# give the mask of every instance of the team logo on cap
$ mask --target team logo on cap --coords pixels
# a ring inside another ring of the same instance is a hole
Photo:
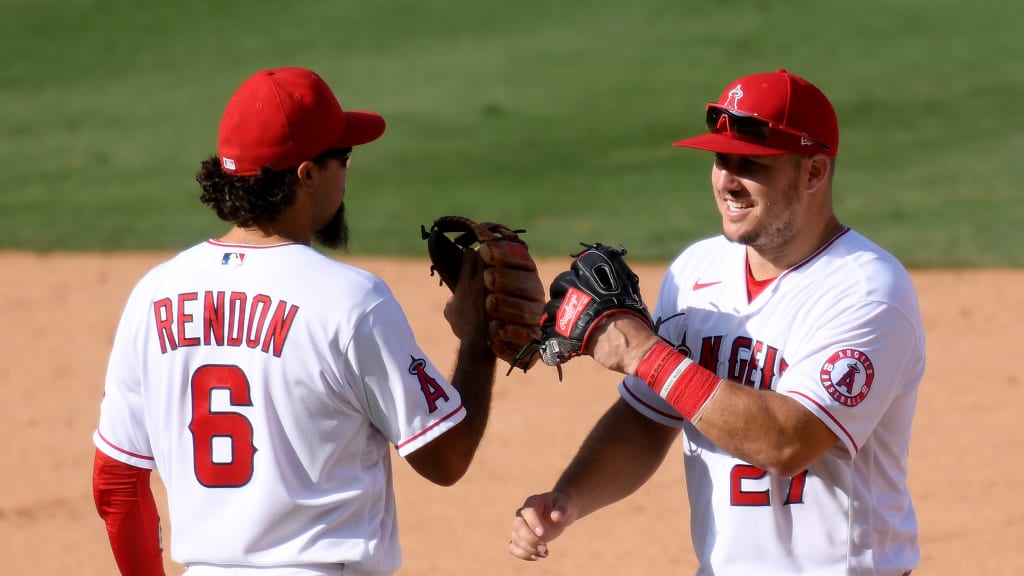
[[[852,349],[844,349],[833,353],[823,365],[820,371],[820,381],[827,392],[838,402],[846,406],[852,407],[857,405],[864,400],[870,391],[874,377],[874,369],[871,361],[865,353]]]
[[[726,101],[722,105],[724,108],[737,109],[739,108],[738,102],[744,95],[741,84],[738,84],[728,92]]]

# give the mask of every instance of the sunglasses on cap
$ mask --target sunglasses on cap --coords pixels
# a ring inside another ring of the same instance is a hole
[[[827,151],[831,151],[831,147],[824,143],[805,134],[775,123],[760,117],[749,115],[710,103],[707,107],[706,122],[708,131],[715,134],[724,133],[759,141],[767,146],[799,153],[806,150],[806,146],[813,145]]]

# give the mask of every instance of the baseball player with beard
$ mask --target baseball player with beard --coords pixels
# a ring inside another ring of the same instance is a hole
[[[149,483],[151,470],[158,470],[165,485],[172,531],[171,558],[186,566],[188,575],[384,575],[397,571],[401,561],[390,456],[391,446],[423,477],[447,487],[467,471],[487,423],[496,359],[488,344],[482,264],[470,252],[463,260],[460,282],[444,313],[461,342],[452,378],[447,380],[421,349],[398,302],[379,277],[321,254],[310,245],[314,238],[327,247],[345,246],[344,200],[352,148],[378,139],[386,129],[384,119],[372,112],[344,112],[329,87],[315,72],[299,67],[260,71],[245,81],[227,104],[221,121],[216,155],[204,161],[196,179],[202,187],[201,200],[233,226],[223,237],[202,242],[151,270],[134,288],[125,306],[110,356],[95,443],[94,497],[121,574],[163,574],[159,519]]]
[[[549,556],[549,544],[575,521],[634,492],[655,472],[681,431],[693,543],[702,575],[906,576],[919,562],[916,518],[907,486],[907,460],[918,387],[925,369],[925,338],[916,293],[906,269],[892,255],[840,222],[832,209],[832,185],[840,131],[833,105],[818,88],[795,74],[781,71],[746,76],[732,82],[705,111],[708,133],[679,141],[676,145],[714,152],[711,182],[724,233],[686,248],[670,266],[663,279],[654,315],[658,333],[634,314],[616,314],[595,326],[584,351],[605,367],[625,374],[618,400],[600,420],[551,491],[528,497],[513,520],[510,554],[530,561]]]

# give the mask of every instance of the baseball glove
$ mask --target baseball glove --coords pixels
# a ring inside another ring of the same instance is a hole
[[[519,360],[530,363],[537,354],[546,365],[558,367],[561,376],[560,365],[585,352],[590,335],[601,320],[612,314],[627,313],[636,316],[649,324],[653,330],[654,324],[639,291],[639,278],[625,262],[626,249],[621,246],[617,249],[600,244],[581,244],[585,249],[574,255],[570,269],[559,274],[552,282],[549,290],[551,299],[543,308],[540,337],[521,350]]]
[[[545,291],[527,244],[518,236],[526,231],[491,222],[478,222],[462,216],[444,216],[435,220],[429,230],[421,225],[421,235],[426,241],[431,264],[431,275],[438,274],[441,284],[446,285],[454,294],[459,278],[463,255],[466,250],[476,250],[485,265],[484,278],[487,290],[486,307],[488,318],[488,342],[495,355],[510,364],[509,373],[517,366],[527,371],[535,362],[535,358],[517,358],[520,351],[540,336],[540,320],[545,301]]]

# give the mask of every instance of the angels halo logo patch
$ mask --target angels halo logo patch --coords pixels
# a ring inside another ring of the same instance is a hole
[[[827,392],[838,402],[846,406],[852,407],[858,405],[869,394],[874,378],[874,369],[870,358],[863,352],[853,349],[842,349],[831,355],[822,366],[820,372],[820,381]]]

